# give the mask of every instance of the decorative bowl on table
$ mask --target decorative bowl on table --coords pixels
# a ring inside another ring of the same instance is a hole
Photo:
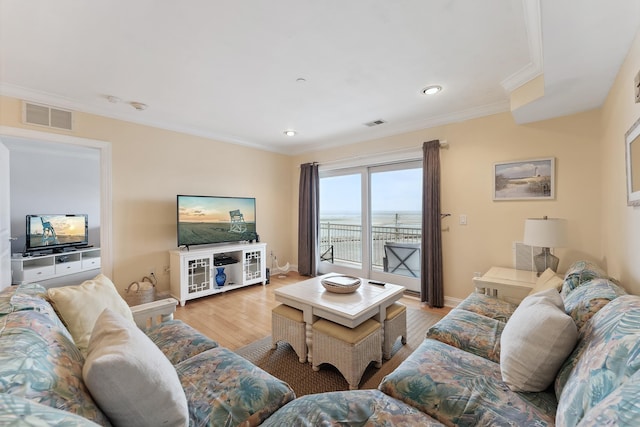
[[[337,293],[353,293],[359,288],[361,284],[361,280],[356,277],[344,275],[340,275],[338,276],[332,276],[322,279],[321,282],[325,289],[330,292]]]

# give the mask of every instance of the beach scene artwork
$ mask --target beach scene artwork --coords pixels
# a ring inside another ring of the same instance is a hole
[[[555,185],[554,180],[554,158],[545,158],[513,162],[495,163],[494,168],[494,200],[519,200],[542,199],[555,199],[554,189]]]

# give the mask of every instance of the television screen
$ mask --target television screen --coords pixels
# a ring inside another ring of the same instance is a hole
[[[88,215],[82,214],[78,214],[52,215],[26,215],[26,251],[49,250],[61,250],[66,247],[87,245],[88,241]]]
[[[256,207],[255,198],[239,197],[197,196],[177,195],[177,219],[178,225],[177,236],[178,246],[184,246],[210,244],[255,240],[257,238],[256,231]]]

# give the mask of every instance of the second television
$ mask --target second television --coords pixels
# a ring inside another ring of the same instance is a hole
[[[247,197],[206,196],[188,195],[177,195],[177,242],[178,246],[202,245],[256,240],[256,205],[255,198]]]

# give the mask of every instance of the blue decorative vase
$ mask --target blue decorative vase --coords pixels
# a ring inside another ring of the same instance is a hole
[[[217,272],[215,278],[215,279],[217,286],[224,286],[224,285],[226,281],[227,277],[224,271],[224,267],[217,267]]]

